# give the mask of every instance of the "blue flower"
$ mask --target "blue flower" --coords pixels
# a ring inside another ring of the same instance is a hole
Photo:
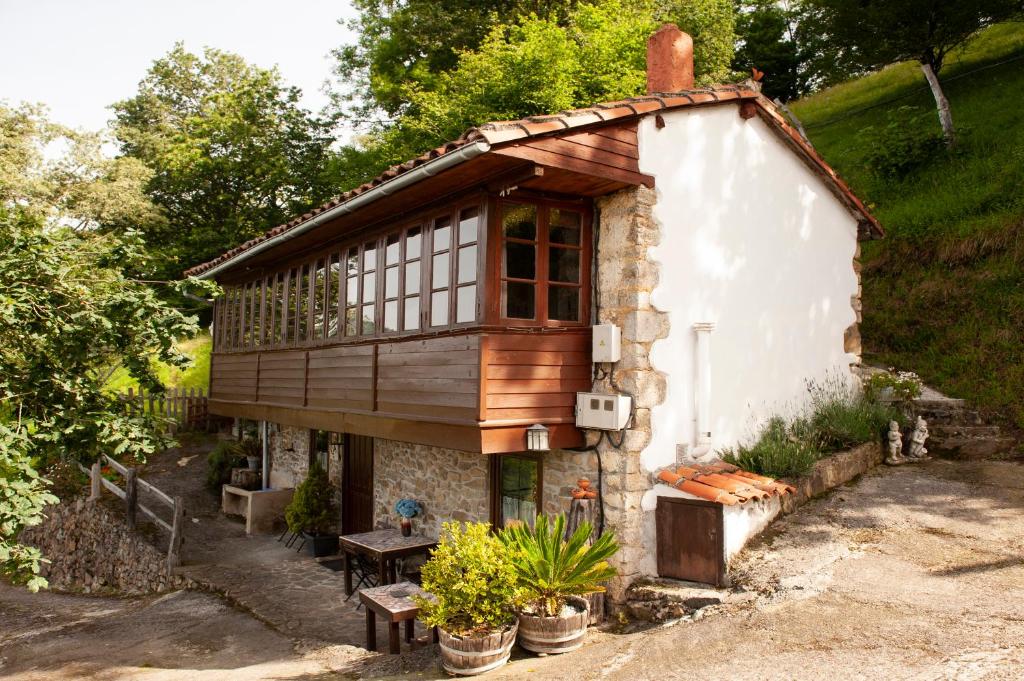
[[[404,498],[397,501],[395,505],[394,510],[397,514],[405,518],[411,518],[417,516],[422,510],[420,505],[416,500],[409,498]]]

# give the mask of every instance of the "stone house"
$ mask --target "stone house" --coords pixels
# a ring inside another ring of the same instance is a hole
[[[342,510],[339,530],[348,533],[397,523],[391,508],[399,497],[414,497],[425,506],[417,530],[435,534],[444,519],[487,520],[499,526],[513,519],[566,510],[576,478],[587,476],[600,487],[604,527],[616,531],[622,546],[614,597],[636,576],[655,574],[653,519],[641,502],[659,468],[694,459],[748,438],[767,416],[801,402],[807,380],[822,380],[859,363],[859,240],[882,236],[879,224],[754,83],[693,89],[692,41],[669,25],[648,41],[648,95],[524,120],[487,123],[187,273],[220,282],[227,292],[215,305],[210,412],[270,424],[270,485],[288,487],[301,480],[313,458],[320,457],[338,486]],[[629,394],[633,404],[626,429],[609,433],[575,427],[577,392]],[[591,336],[595,323],[621,328],[621,355],[617,363],[592,363]],[[526,429],[537,423],[547,429],[548,451],[528,451]]]

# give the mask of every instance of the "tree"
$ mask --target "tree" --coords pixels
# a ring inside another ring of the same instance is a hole
[[[564,18],[530,15],[512,22],[493,25],[475,50],[460,51],[455,67],[432,75],[428,84],[422,79],[404,83],[399,90],[400,114],[395,122],[378,126],[354,155],[372,159],[361,167],[379,170],[384,166],[401,161],[459,135],[469,127],[491,120],[511,119],[643,94],[646,83],[646,40],[662,21],[674,21],[694,37],[696,74],[698,85],[729,79],[734,30],[730,0],[713,0],[661,2],[653,0],[604,0],[590,4],[581,3]]]
[[[788,8],[770,0],[756,0],[752,2],[737,0],[736,31],[739,40],[732,66],[737,71],[749,73],[753,67],[764,72],[763,91],[766,96],[783,101],[793,100],[806,92],[807,85],[801,73],[802,62],[799,47],[793,30],[795,19]]]
[[[820,36],[821,42],[829,44],[833,60],[864,70],[876,69],[894,62],[912,59],[918,61],[934,97],[939,118],[947,145],[952,147],[957,139],[949,104],[938,77],[947,55],[982,28],[1020,15],[1024,6],[1020,0],[862,0],[858,2],[843,0],[803,0],[803,21],[809,31]]]
[[[38,574],[41,557],[37,550],[17,543],[22,528],[40,522],[45,505],[57,502],[40,472],[59,459],[92,462],[99,453],[143,457],[165,443],[154,419],[126,414],[118,400],[102,390],[111,371],[120,365],[150,390],[161,390],[150,361],[154,357],[179,367],[188,361],[174,349],[174,340],[196,332],[195,320],[166,305],[149,286],[132,278],[132,273],[147,268],[147,256],[138,233],[128,227],[134,217],[157,220],[160,214],[141,191],[148,171],[132,159],[106,159],[99,151],[100,136],[65,129],[48,122],[39,107],[24,106],[14,109],[0,106],[0,353],[0,573],[35,590],[46,584]],[[212,293],[213,286],[191,282],[196,289]],[[44,149],[55,142],[59,153],[44,154]],[[103,226],[119,225],[118,234],[103,230]]]
[[[236,55],[207,48],[201,56],[190,53],[179,43],[164,57],[154,62],[133,98],[114,104],[113,129],[123,157],[139,160],[152,174],[146,188],[148,196],[166,214],[166,223],[142,230],[155,256],[153,277],[175,280],[187,266],[205,261],[330,198],[337,192],[337,166],[331,148],[330,122],[299,107],[300,90],[284,86],[278,71],[255,68]]]

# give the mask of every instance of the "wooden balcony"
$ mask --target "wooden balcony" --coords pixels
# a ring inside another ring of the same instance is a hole
[[[582,446],[583,435],[574,425],[575,392],[592,389],[589,328],[567,330],[471,332],[427,338],[386,340],[303,349],[216,353],[211,358],[210,413],[487,453],[522,452],[526,445],[525,428],[537,422],[550,428],[551,448]]]

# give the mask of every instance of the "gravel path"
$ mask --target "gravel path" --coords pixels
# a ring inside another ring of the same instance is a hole
[[[1019,462],[932,462],[920,465],[878,469],[784,519],[733,564],[738,594],[726,604],[701,610],[699,619],[641,630],[625,627],[590,632],[584,649],[564,657],[534,658],[519,653],[509,666],[485,678],[578,679],[1020,679],[1024,676],[1024,467]],[[438,678],[433,649],[395,657],[369,653],[349,646],[294,640],[206,594],[182,593],[157,598],[124,600],[48,594],[33,595],[0,586],[0,677],[16,679],[257,679]]]

